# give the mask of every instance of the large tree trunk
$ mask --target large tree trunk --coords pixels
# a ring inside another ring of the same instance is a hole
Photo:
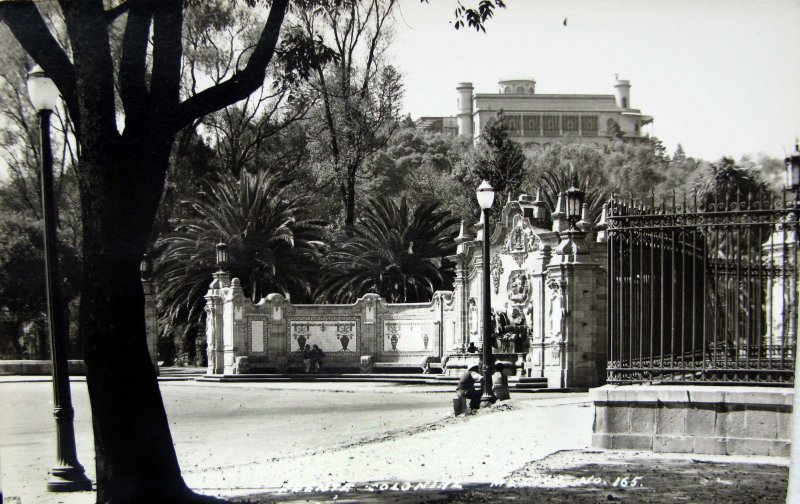
[[[169,141],[161,138],[157,143],[151,139],[129,147],[104,149],[106,155],[84,161],[81,166],[84,233],[84,261],[81,306],[93,309],[81,309],[80,324],[86,344],[85,355],[87,378],[93,417],[98,492],[97,501],[103,503],[180,502],[189,501],[193,495],[183,482],[157,380],[146,346],[143,293],[139,276],[139,264],[146,247],[163,184],[163,174],[168,163]]]

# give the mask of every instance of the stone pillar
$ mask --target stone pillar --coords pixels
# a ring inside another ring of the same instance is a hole
[[[469,232],[468,226],[464,220],[461,224],[460,232],[456,239],[457,247],[457,253],[447,258],[455,263],[455,276],[453,292],[454,308],[457,314],[454,337],[456,341],[455,345],[449,342],[446,345],[447,351],[463,353],[465,351],[469,338],[468,334],[469,330],[468,317],[468,299],[469,293],[467,264],[468,266],[468,247],[467,243],[475,239],[473,235]]]
[[[548,297],[547,282],[547,268],[552,256],[552,251],[549,245],[542,243],[541,247],[535,254],[530,274],[531,290],[531,303],[529,351],[525,359],[525,374],[529,377],[544,377],[545,349],[548,333],[548,319],[546,309]]]
[[[236,357],[244,354],[246,334],[244,328],[243,312],[245,296],[238,278],[234,278],[229,288],[222,289],[222,338],[224,374],[233,374],[238,372]]]
[[[366,294],[359,299],[357,303],[360,307],[362,320],[360,337],[361,339],[361,364],[360,369],[362,373],[372,373],[372,363],[374,359],[378,348],[377,344],[379,319],[377,314],[382,307],[384,301],[378,294]]]
[[[271,293],[266,297],[268,320],[263,323],[263,331],[265,335],[265,341],[263,349],[266,360],[262,363],[268,367],[280,371],[285,370],[288,366],[288,354],[286,334],[287,328],[288,313],[292,308],[291,302],[282,295],[277,293]],[[254,325],[258,322],[248,318],[245,312],[245,324],[242,332],[246,336],[248,328],[246,324]]]
[[[587,232],[573,229],[561,233],[562,239],[547,267],[548,307],[548,323],[545,348],[545,374],[550,388],[586,388],[600,386],[605,380],[606,343],[605,310],[605,289],[600,277],[603,273],[602,265],[595,261],[585,240]]]
[[[153,282],[148,279],[143,279],[142,284],[144,295],[144,302],[145,320],[147,345],[151,360],[157,375],[159,374],[158,357],[158,317],[156,305],[155,288]]]
[[[206,296],[206,308],[205,306],[206,318],[207,356],[208,363],[207,374],[221,374],[224,372],[223,361],[223,299],[222,292],[225,278],[220,278],[221,273],[216,273]]]
[[[205,374],[222,374],[222,298],[219,293],[219,289],[214,288],[215,281],[211,285],[206,296],[206,352],[208,359],[208,368]]]
[[[797,276],[792,271],[792,266],[795,262],[797,242],[795,226],[779,224],[768,240],[762,246],[764,261],[767,265],[778,269],[782,268],[786,269],[786,274],[780,274],[768,279],[766,306],[766,318],[769,322],[764,339],[765,344],[771,347],[788,345],[792,344],[791,338],[796,334],[794,326],[797,322]],[[796,218],[790,214],[787,219],[792,221]],[[781,355],[772,355],[777,358]]]

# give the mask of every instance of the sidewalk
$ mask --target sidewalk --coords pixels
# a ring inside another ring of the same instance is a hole
[[[247,496],[242,502],[494,502],[515,497],[525,500],[551,498],[555,501],[592,502],[633,498],[632,503],[646,496],[650,502],[707,502],[727,491],[727,502],[782,502],[785,494],[788,460],[771,457],[732,457],[593,450],[590,445],[593,410],[584,396],[536,401],[509,401],[467,417],[445,418],[431,426],[337,448],[312,450],[296,456],[262,460],[249,464],[184,473],[188,483],[200,492],[223,497]]]
[[[252,452],[240,452],[218,465],[207,462],[213,458],[182,460],[183,474],[188,485],[199,493],[233,499],[239,502],[491,502],[510,500],[549,502],[593,502],[618,500],[632,502],[709,502],[784,502],[788,460],[771,457],[725,457],[594,450],[590,447],[593,409],[586,393],[519,396],[468,416],[453,417],[449,410],[423,425],[380,433],[367,438],[264,457]],[[413,389],[364,383],[354,387],[341,384],[301,383],[278,385],[290,389],[352,392],[367,386],[397,394],[415,393]],[[22,496],[22,503],[43,502],[78,504],[95,502],[94,492],[71,494],[42,494]],[[229,439],[250,435],[240,422],[233,422],[229,431],[216,434]],[[173,384],[181,388],[193,386],[191,382]],[[288,432],[276,432],[274,436],[288,436]]]

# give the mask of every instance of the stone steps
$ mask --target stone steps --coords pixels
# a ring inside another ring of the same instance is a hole
[[[459,380],[457,376],[413,374],[383,373],[359,373],[357,374],[244,374],[222,375],[205,375],[194,378],[196,381],[205,382],[231,383],[262,382],[284,383],[297,382],[326,382],[387,383],[450,386],[454,389]],[[546,378],[532,378],[511,376],[509,380],[509,388],[516,393],[528,393],[549,391]]]

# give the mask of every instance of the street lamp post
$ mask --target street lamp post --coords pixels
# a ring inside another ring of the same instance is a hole
[[[483,216],[482,261],[483,276],[482,281],[482,296],[483,346],[482,350],[483,372],[483,392],[480,400],[483,407],[496,401],[492,388],[493,358],[491,350],[491,307],[489,277],[490,262],[489,239],[489,216],[495,195],[493,189],[488,181],[484,180],[477,190],[477,198]]]
[[[46,76],[40,66],[35,66],[28,75],[28,90],[30,99],[38,113],[40,130],[42,207],[44,223],[44,249],[48,326],[51,348],[54,413],[57,436],[57,465],[50,472],[52,478],[47,484],[48,491],[57,492],[91,490],[91,482],[84,473],[84,469],[78,461],[73,426],[74,412],[71,400],[64,325],[57,256],[56,215],[53,187],[53,164],[49,130],[51,114],[57,103],[59,93],[53,81]]]

